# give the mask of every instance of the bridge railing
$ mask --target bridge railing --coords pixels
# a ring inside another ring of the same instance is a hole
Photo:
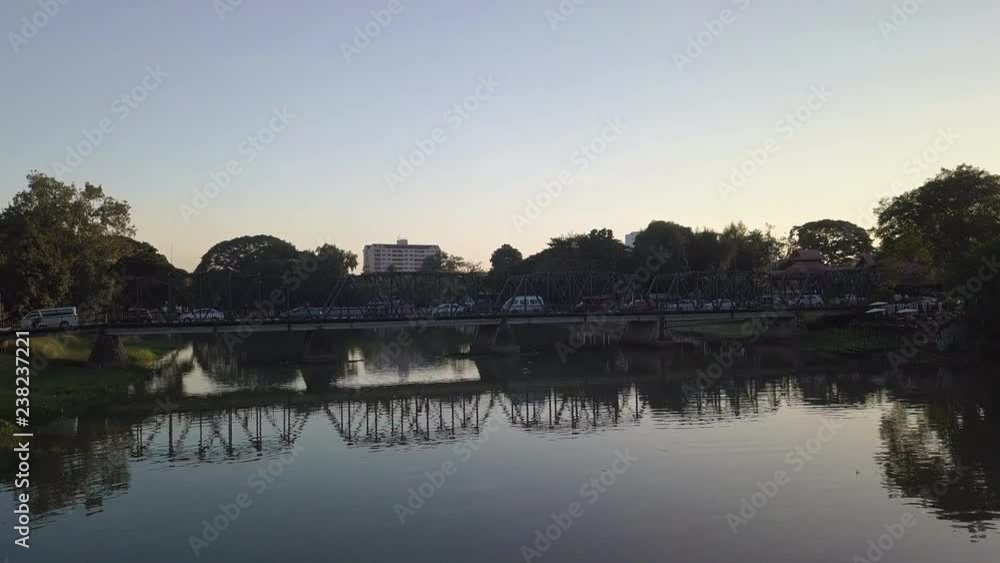
[[[543,315],[582,313],[678,313],[845,307],[859,307],[867,304],[878,285],[878,276],[858,269],[811,274],[721,271],[672,273],[649,276],[596,272],[518,275],[496,280],[481,274],[390,273],[349,276],[338,281],[323,298],[315,299],[315,291],[303,295],[290,287],[268,289],[261,279],[253,291],[205,290],[210,284],[204,281],[198,298],[190,298],[182,305],[172,298],[165,302],[140,279],[129,280],[130,285],[111,306],[79,311],[82,325],[124,325],[217,322],[303,322],[325,320],[405,319],[468,316]],[[9,314],[0,319],[0,327],[15,328],[20,320]]]

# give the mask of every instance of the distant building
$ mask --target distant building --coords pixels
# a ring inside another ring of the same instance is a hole
[[[397,272],[414,272],[419,271],[425,259],[429,256],[442,253],[440,247],[436,245],[410,245],[406,239],[398,239],[395,244],[385,244],[379,243],[366,245],[363,250],[363,273],[375,273],[392,271]]]
[[[624,244],[630,248],[634,248],[636,238],[639,233],[637,230],[636,232],[632,232],[625,235],[624,240]]]

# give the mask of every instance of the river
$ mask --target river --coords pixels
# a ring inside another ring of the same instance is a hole
[[[690,343],[660,350],[581,349],[562,359],[554,350],[527,353],[515,359],[472,359],[457,338],[395,350],[391,338],[373,337],[349,343],[337,363],[243,363],[210,341],[181,343],[154,379],[118,408],[56,423],[33,441],[31,486],[33,522],[30,551],[14,547],[10,526],[4,526],[10,561],[348,561],[352,562],[591,561],[822,561],[1000,561],[1000,440],[1000,403],[994,371],[923,367],[888,374],[878,363],[803,357],[790,346],[729,352],[725,344]],[[14,505],[11,481],[0,484],[0,519],[9,524]]]

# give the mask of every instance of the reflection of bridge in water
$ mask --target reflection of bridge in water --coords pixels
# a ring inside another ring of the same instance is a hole
[[[728,375],[710,388],[689,393],[690,378],[619,376],[507,381],[503,383],[462,382],[446,386],[413,385],[385,388],[331,389],[321,394],[240,397],[161,404],[167,410],[117,411],[66,422],[61,437],[38,435],[40,448],[32,455],[38,479],[32,479],[32,497],[40,526],[66,506],[83,506],[89,513],[100,511],[106,500],[128,492],[134,462],[176,465],[253,462],[285,452],[302,441],[313,447],[328,440],[331,447],[370,450],[440,447],[473,439],[496,428],[546,439],[565,439],[624,429],[662,430],[684,426],[714,426],[721,422],[768,417],[788,406],[869,410],[884,404],[880,427],[881,447],[875,453],[887,491],[937,506],[939,516],[959,523],[980,537],[997,511],[1000,483],[994,438],[997,429],[996,380],[986,387],[965,379],[943,376],[885,378],[867,376],[854,372],[818,370],[773,376]],[[929,494],[931,484],[951,477],[958,466],[972,467],[945,497]]]
[[[186,400],[151,416],[140,416],[153,410],[147,405],[132,405],[117,413],[121,420],[131,420],[124,429],[130,436],[130,455],[135,458],[199,462],[253,459],[264,453],[283,450],[293,445],[308,425],[327,424],[339,440],[350,447],[384,448],[420,446],[464,441],[478,436],[496,422],[510,429],[564,437],[638,425],[647,419],[692,424],[773,413],[782,405],[808,397],[812,401],[840,402],[860,400],[869,389],[865,378],[797,375],[798,389],[793,391],[787,374],[741,378],[726,378],[711,387],[699,388],[693,374],[683,377],[656,377],[638,378],[613,375],[576,379],[524,380],[499,383],[482,381],[329,390],[321,394],[299,393],[235,395]]]
[[[477,438],[491,420],[503,420],[507,427],[551,433],[583,433],[640,421],[648,403],[632,384],[598,393],[589,393],[585,390],[526,390],[522,393],[510,394],[494,389],[480,393],[426,394],[375,399],[343,399],[307,405],[284,403],[253,406],[236,406],[210,410],[200,409],[160,414],[129,424],[128,432],[131,437],[129,451],[131,458],[202,462],[258,457],[260,453],[285,449],[294,444],[311,418],[324,420],[346,445],[376,448],[452,442]]]

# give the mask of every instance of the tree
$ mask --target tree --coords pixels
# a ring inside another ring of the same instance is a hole
[[[839,266],[846,266],[853,265],[864,254],[873,252],[873,246],[871,238],[867,231],[859,226],[847,221],[828,219],[810,222],[792,228],[789,235],[789,239],[792,249],[814,249],[820,251],[830,265]]]
[[[293,262],[292,268],[283,274],[283,282],[289,289],[299,292],[298,297],[312,303],[324,303],[337,282],[348,276],[358,265],[358,258],[355,253],[343,250],[333,244],[325,244],[312,251],[303,251]]]
[[[479,263],[472,263],[457,255],[453,255],[443,252],[428,255],[421,264],[420,272],[467,273],[474,273],[482,271]]]
[[[654,221],[637,234],[633,250],[633,262],[636,267],[640,266],[652,252],[662,249],[671,257],[659,269],[659,273],[672,273],[694,271],[711,271],[719,269],[735,269],[746,270],[767,268],[773,263],[780,249],[780,243],[772,236],[770,231],[750,230],[742,223],[732,223],[720,233],[710,229],[695,230],[672,222]]]
[[[117,285],[109,270],[128,250],[126,240],[136,232],[131,222],[129,204],[105,195],[102,186],[87,183],[81,188],[66,184],[41,172],[34,171],[27,175],[28,188],[16,194],[9,205],[0,213],[0,232],[5,235],[0,251],[0,280],[7,291],[4,298],[18,310],[65,304],[96,306],[110,300]]]
[[[726,268],[743,271],[756,270],[768,270],[778,261],[782,248],[781,243],[772,234],[770,225],[766,231],[759,229],[750,230],[742,222],[729,224],[720,235],[720,239]]]
[[[499,277],[505,277],[518,267],[523,260],[523,257],[520,251],[508,244],[504,244],[493,252],[490,259],[491,268],[490,273]]]
[[[137,307],[159,308],[169,304],[168,300],[176,302],[180,295],[189,290],[190,282],[187,272],[173,266],[166,257],[150,244],[125,237],[123,242],[126,249],[125,255],[114,264],[111,269],[117,280],[121,284],[119,298],[115,300],[120,308]]]
[[[138,241],[127,237],[122,243],[125,248],[123,256],[113,265],[112,270],[122,277],[129,276],[148,278],[165,278],[170,275],[184,275],[184,271],[172,266],[167,258],[154,247],[146,242]]]
[[[726,259],[723,255],[723,247],[719,233],[708,229],[696,231],[688,242],[687,249],[686,262],[690,271],[713,271],[721,268],[726,264]]]
[[[970,248],[990,243],[1000,237],[1000,177],[964,163],[953,170],[944,169],[936,176],[918,188],[893,198],[882,201],[876,210],[877,220],[876,235],[881,239],[882,253],[908,259],[902,252],[925,252],[937,276],[941,277],[966,256]]]
[[[567,235],[552,238],[547,248],[536,254],[524,259],[522,270],[529,272],[583,272],[587,271],[610,272],[627,268],[628,249],[622,242],[616,239],[610,229],[594,229],[584,235]]]
[[[999,264],[997,259],[1000,254],[1000,237],[991,241],[970,249],[966,256],[957,264],[946,280],[949,288],[959,288],[956,297],[962,297],[968,301],[966,308],[970,323],[970,327],[985,340],[992,336],[994,344],[1000,333],[1000,275],[997,271]],[[978,279],[980,283],[971,282]]]
[[[1000,333],[1000,276],[995,275],[996,257],[1000,252],[1000,177],[964,163],[953,170],[945,169],[921,186],[894,198],[883,200],[876,211],[878,219],[876,233],[881,240],[879,264],[884,276],[892,280],[922,277],[927,281],[945,284],[949,288],[957,288],[961,298],[968,301],[967,313],[979,336]]]
[[[239,237],[220,242],[211,247],[204,255],[195,270],[196,275],[215,272],[226,272],[242,274],[261,274],[280,275],[290,267],[293,261],[299,258],[299,251],[290,243],[270,235],[256,235]]]

